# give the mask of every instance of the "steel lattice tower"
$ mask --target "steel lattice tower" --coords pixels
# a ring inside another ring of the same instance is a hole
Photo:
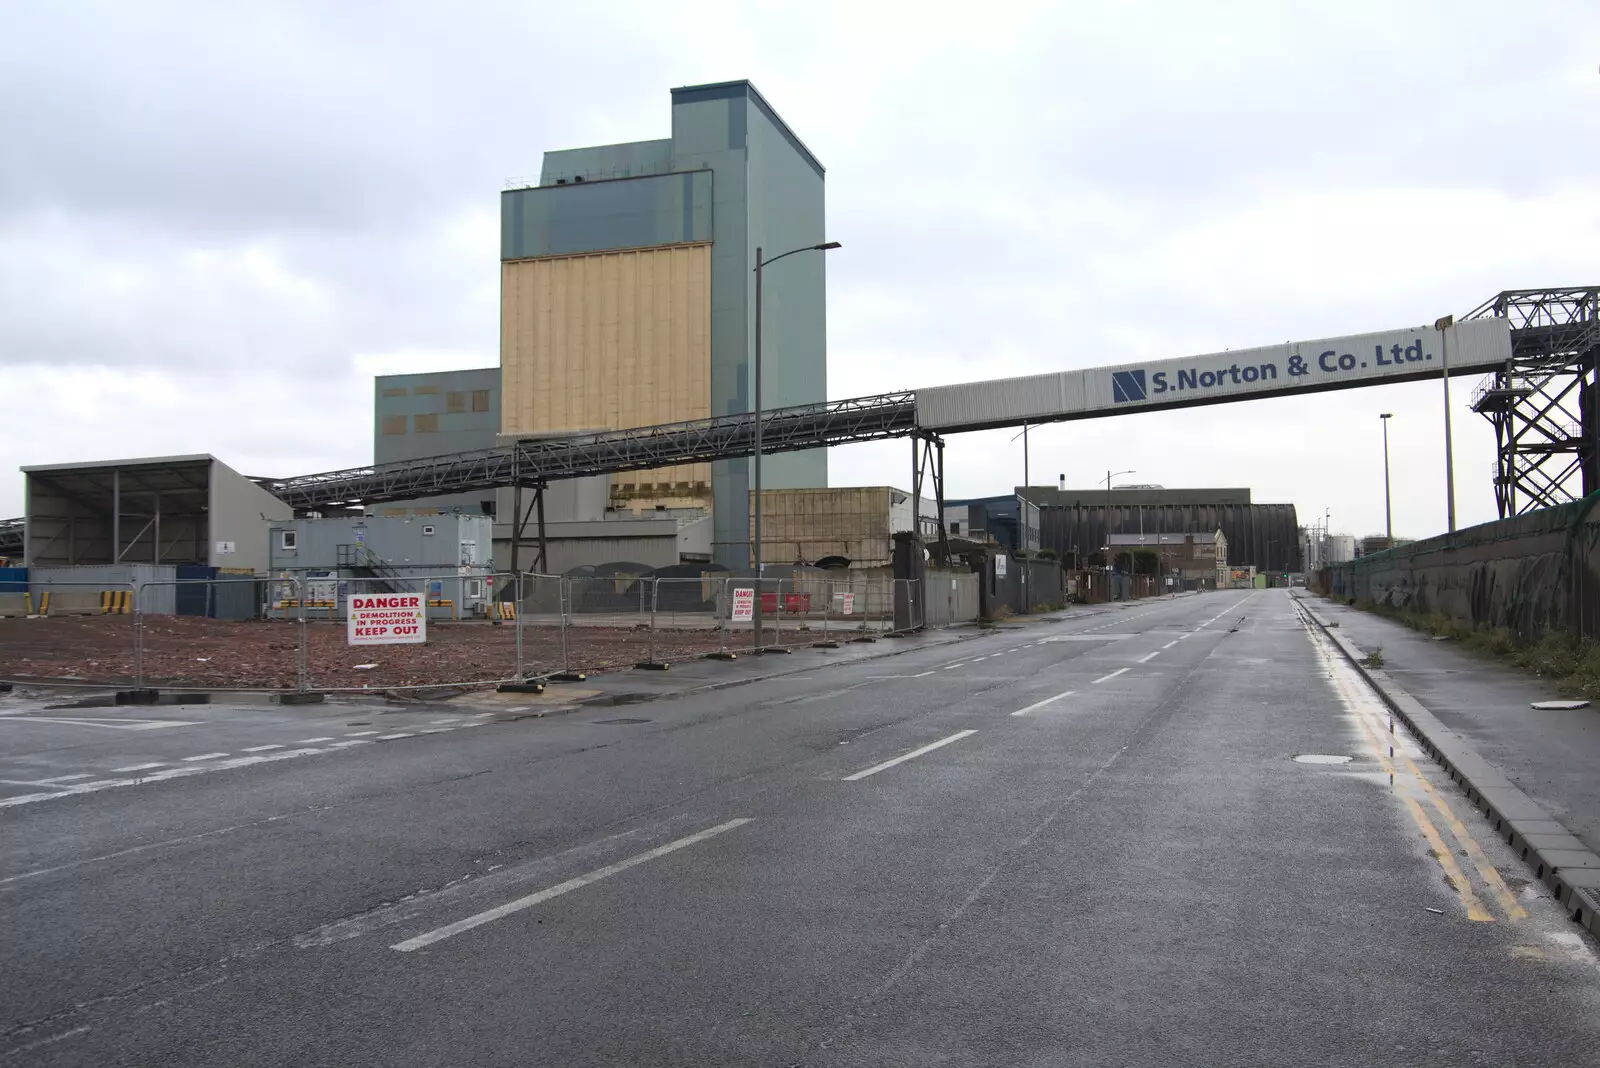
[[[1512,356],[1505,369],[1494,373],[1474,394],[1472,408],[1487,417],[1495,429],[1497,454],[1493,476],[1499,515],[1504,518],[1576,500],[1599,488],[1600,422],[1595,415],[1596,380],[1600,380],[1600,286],[1504,291],[1472,312],[1466,318],[1497,316],[1511,320]]]

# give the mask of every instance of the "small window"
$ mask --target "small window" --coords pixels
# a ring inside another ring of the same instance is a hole
[[[387,436],[402,435],[406,433],[407,425],[407,417],[402,414],[396,415],[383,416],[381,422],[381,434]]]
[[[424,525],[422,528],[422,535],[427,536],[431,536],[435,534],[435,525]]]
[[[386,387],[382,389],[382,396],[386,398],[402,397],[407,396],[408,390],[404,387]]]
[[[438,413],[428,413],[426,414],[418,414],[413,416],[413,428],[415,433],[436,433],[438,429]]]
[[[297,531],[291,530],[284,530],[280,532],[280,548],[287,551],[293,551],[297,549]]]
[[[472,390],[472,412],[488,412],[490,409],[490,390],[486,389]]]
[[[436,395],[440,393],[440,387],[435,384],[431,385],[416,385],[412,389],[413,396]]]
[[[453,413],[466,412],[467,391],[447,391],[446,396],[446,411]]]
[[[466,584],[467,591],[466,595],[469,600],[473,600],[480,599],[483,595],[483,589],[481,580],[477,579],[470,579]]]

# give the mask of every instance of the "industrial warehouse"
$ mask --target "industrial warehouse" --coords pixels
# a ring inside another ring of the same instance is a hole
[[[375,377],[370,465],[290,478],[242,474],[210,454],[26,466],[24,516],[1,525],[0,617],[170,616],[222,621],[342,622],[351,597],[412,593],[438,641],[501,643],[511,622],[516,642],[477,665],[367,675],[359,686],[502,680],[768,647],[768,634],[829,642],[837,631],[866,636],[1022,614],[1044,607],[1190,591],[1295,584],[1309,571],[1403,543],[1389,535],[1361,540],[1300,524],[1293,503],[1256,503],[1249,488],[1100,487],[1022,486],[992,497],[946,498],[942,455],[947,434],[1414,379],[1448,345],[1451,373],[1501,372],[1517,345],[1549,344],[1547,335],[1513,334],[1500,303],[1465,321],[1171,360],[829,401],[827,397],[826,229],[823,166],[748,81],[673,89],[668,139],[545,152],[539,180],[501,192],[499,365]],[[914,463],[906,486],[830,486],[828,447],[891,437],[911,437]],[[568,632],[580,617],[595,640],[621,627],[648,631],[648,647],[613,638],[608,654],[574,653]],[[320,685],[301,640],[299,663],[248,679],[251,686]],[[781,299],[763,302],[763,270],[781,258]],[[135,625],[133,678],[147,680],[144,629]],[[560,639],[525,643],[530,627],[555,627]],[[670,630],[677,646],[659,649],[654,637]],[[1505,415],[1490,389],[1485,411]],[[1381,371],[1352,355],[1373,351]],[[342,666],[331,681],[357,686]]]

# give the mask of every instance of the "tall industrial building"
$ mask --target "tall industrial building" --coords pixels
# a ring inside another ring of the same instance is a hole
[[[747,80],[673,89],[670,138],[546,152],[538,185],[506,190],[502,197],[501,435],[509,437],[620,429],[750,411],[754,401],[755,252],[759,246],[769,256],[826,240],[823,166]],[[813,252],[790,257],[765,274],[762,404],[770,407],[826,400],[825,254]],[[750,462],[744,459],[615,474],[608,492],[617,509],[711,508],[716,559],[733,567],[748,563]],[[828,485],[824,451],[772,455],[762,462],[766,488],[819,488]]]

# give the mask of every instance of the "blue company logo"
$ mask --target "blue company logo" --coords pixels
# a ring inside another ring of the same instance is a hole
[[[1424,351],[1421,337],[1416,337],[1408,345],[1394,344],[1388,349],[1376,344],[1370,360],[1360,360],[1353,354],[1330,349],[1313,356],[1290,355],[1283,370],[1284,377],[1291,381],[1318,371],[1325,375],[1341,375],[1376,368],[1404,368],[1406,364],[1433,361],[1433,354]],[[1193,367],[1151,372],[1149,380],[1154,393],[1204,391],[1223,386],[1253,385],[1279,380],[1280,369],[1276,361],[1203,370]],[[1147,400],[1146,369],[1112,372],[1113,402],[1119,404]]]
[[[1145,371],[1141,369],[1132,371],[1118,371],[1112,373],[1114,402],[1121,403],[1145,400],[1147,395]]]

